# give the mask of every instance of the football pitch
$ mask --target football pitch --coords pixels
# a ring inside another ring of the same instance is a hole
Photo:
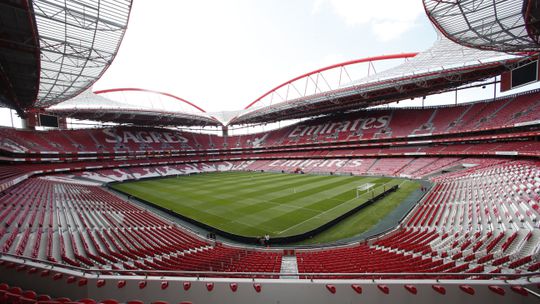
[[[268,233],[272,237],[281,237],[295,235],[314,229],[332,220],[350,210],[364,203],[372,197],[396,184],[402,189],[416,189],[415,182],[401,179],[378,177],[268,173],[251,172],[217,172],[121,183],[112,185],[113,188],[160,206],[205,224],[230,233],[245,236],[261,236]],[[370,218],[367,222],[373,222],[371,226],[397,206],[399,201],[391,200],[390,204],[382,206],[384,212],[378,212],[375,218]],[[357,192],[357,188],[370,183],[371,189]],[[363,210],[377,207],[379,202]],[[352,233],[361,233],[357,231],[353,227]]]

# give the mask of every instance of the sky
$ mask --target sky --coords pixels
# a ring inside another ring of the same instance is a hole
[[[294,77],[319,68],[340,62],[372,56],[408,52],[420,51],[429,47],[436,37],[431,25],[425,16],[421,0],[360,1],[356,0],[315,0],[276,1],[250,0],[213,1],[208,0],[188,1],[170,0],[145,1],[134,0],[128,29],[116,58],[106,73],[94,86],[95,90],[125,87],[137,87],[170,93],[191,101],[208,111],[239,110],[270,89]]]
[[[134,0],[127,30],[115,60],[99,81],[95,83],[93,90],[133,87],[165,92],[181,97],[210,112],[241,109],[263,94],[281,83],[310,71],[341,62],[373,56],[421,51],[430,47],[437,37],[434,29],[425,14],[421,0],[273,0],[196,0]],[[460,94],[461,102],[485,98],[476,93]],[[11,126],[11,120],[4,110],[0,115],[0,124]],[[426,103],[441,103],[442,97],[427,98]],[[15,117],[14,126],[21,125]],[[405,103],[415,105],[418,100]]]

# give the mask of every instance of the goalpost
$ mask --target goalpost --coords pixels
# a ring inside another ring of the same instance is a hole
[[[356,191],[356,198],[358,198],[359,197],[361,192],[363,192],[367,191],[372,188],[376,184],[371,183],[367,183],[365,184],[364,184],[357,186]]]

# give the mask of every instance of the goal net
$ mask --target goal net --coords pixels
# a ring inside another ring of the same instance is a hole
[[[362,193],[367,191],[372,188],[375,184],[371,183],[367,183],[365,184],[364,184],[357,186],[356,191],[356,197],[358,198]]]

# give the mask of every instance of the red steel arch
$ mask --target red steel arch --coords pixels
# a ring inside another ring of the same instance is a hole
[[[337,68],[342,68],[347,66],[361,63],[381,61],[385,60],[402,59],[410,58],[415,56],[419,53],[415,52],[409,52],[411,53],[406,53],[386,55],[376,56],[363,58],[344,62],[335,64],[312,71],[299,76],[292,79],[277,86],[264,94],[246,106],[244,109],[245,111],[254,105],[267,96],[285,86],[289,85],[298,80],[329,70]]]
[[[92,92],[95,94],[101,94],[117,92],[127,92],[129,91],[153,93],[160,95],[167,96],[187,104],[203,113],[207,113],[205,110],[191,102],[179,97],[172,94],[159,91],[145,89],[139,88],[116,88],[114,89],[99,90]]]

